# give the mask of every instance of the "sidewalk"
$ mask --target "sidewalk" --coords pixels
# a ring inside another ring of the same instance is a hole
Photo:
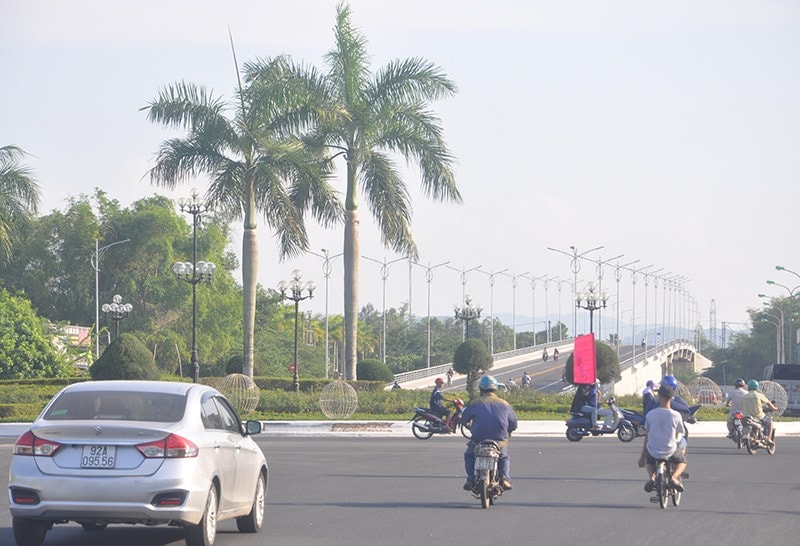
[[[293,437],[291,436],[399,436],[412,437],[410,421],[262,421],[262,434],[267,435]],[[565,422],[560,420],[544,421],[528,421],[520,421],[515,436],[536,437],[565,437]],[[706,421],[688,425],[690,437],[714,437],[725,438],[727,431],[724,421]],[[28,423],[1,423],[0,428],[0,437],[9,437],[16,438],[27,430]],[[800,436],[800,422],[778,422],[776,424],[776,436]],[[603,437],[616,439],[616,435],[606,435]]]

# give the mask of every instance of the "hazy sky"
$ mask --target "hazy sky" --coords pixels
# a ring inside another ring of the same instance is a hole
[[[408,184],[414,198],[414,230],[423,264],[449,263],[455,267],[564,278],[561,297],[562,320],[571,327],[570,259],[546,247],[582,252],[603,245],[592,257],[632,262],[686,277],[702,325],[708,328],[711,299],[715,300],[717,324],[745,322],[747,307],[760,307],[759,292],[777,296],[786,290],[765,285],[767,278],[794,288],[800,279],[774,269],[776,263],[800,272],[796,241],[800,132],[800,1],[488,1],[353,0],[352,21],[367,38],[375,69],[394,59],[421,56],[440,65],[461,89],[455,97],[435,104],[457,163],[457,179],[464,205],[431,203],[420,196],[416,169],[408,170]],[[43,194],[43,213],[66,207],[65,198],[101,188],[126,206],[138,198],[164,192],[145,177],[160,142],[171,134],[147,122],[143,108],[162,86],[184,79],[210,88],[231,99],[236,82],[227,29],[231,28],[240,62],[284,53],[322,68],[324,54],[332,47],[336,2],[319,0],[265,1],[141,1],[136,2],[3,0],[0,4],[0,145],[17,144],[34,156],[27,160],[38,176]],[[275,239],[261,224],[259,282],[272,288],[297,266],[321,288],[302,308],[323,313],[325,304],[321,259],[311,256],[278,264]],[[424,269],[401,262],[392,265],[386,284],[386,306],[397,307],[410,299],[415,315],[428,313]],[[511,278],[497,276],[492,299],[487,275],[469,273],[466,293],[495,314],[513,312]],[[442,266],[434,271],[431,301],[432,314],[449,314],[463,292],[459,273]],[[628,272],[621,280],[619,306],[624,319],[644,322],[644,288],[640,278],[635,297]],[[377,263],[362,261],[360,303],[382,308],[382,283]],[[381,247],[365,206],[362,210],[362,253],[379,261],[399,258]],[[326,231],[311,225],[313,251],[342,252],[342,228]],[[519,329],[530,329],[531,283],[521,278],[515,294]],[[341,259],[337,257],[330,280],[329,311],[342,312]],[[547,303],[551,316],[558,312],[557,283],[550,283]],[[541,282],[535,292],[537,321],[544,315],[545,295]],[[579,289],[595,275],[593,264],[585,263],[579,275]],[[658,318],[651,283],[647,321]],[[604,283],[615,296],[612,270],[605,268]],[[232,248],[238,252],[241,244],[238,226]],[[579,330],[585,330],[586,312],[579,312]],[[191,184],[171,195],[189,195]]]

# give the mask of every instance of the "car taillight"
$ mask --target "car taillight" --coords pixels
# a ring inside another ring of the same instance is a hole
[[[190,441],[180,436],[171,434],[164,439],[135,446],[142,454],[145,458],[187,458],[196,457],[199,451],[198,447]]]
[[[37,437],[29,430],[18,438],[15,444],[13,451],[13,455],[36,456],[49,457],[53,456],[62,444],[52,441],[45,440]]]

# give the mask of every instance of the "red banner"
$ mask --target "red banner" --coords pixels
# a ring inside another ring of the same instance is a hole
[[[596,351],[595,342],[593,334],[588,334],[575,337],[573,360],[573,384],[594,384],[597,378],[596,373]]]

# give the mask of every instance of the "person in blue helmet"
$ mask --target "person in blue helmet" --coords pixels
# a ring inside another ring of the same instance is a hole
[[[462,413],[462,422],[471,422],[471,431],[472,435],[464,455],[465,468],[467,476],[464,490],[471,491],[474,487],[474,465],[475,461],[474,448],[480,442],[486,440],[493,440],[497,442],[501,450],[498,466],[499,484],[506,490],[512,489],[510,478],[510,457],[508,451],[508,441],[511,434],[517,427],[517,416],[509,403],[496,395],[499,384],[493,376],[485,375],[479,381],[480,397],[469,404]]]
[[[771,411],[777,411],[777,407],[759,390],[760,385],[757,380],[753,379],[747,382],[748,393],[741,398],[741,411],[746,416],[751,416],[759,420],[762,424],[767,443],[773,446],[772,433],[772,421],[770,416],[765,414],[764,406],[768,407]]]
[[[666,375],[661,380],[660,385],[666,385],[672,390],[673,396],[670,402],[670,408],[680,414],[684,422],[694,423],[695,421],[688,404],[683,398],[678,395],[678,380],[672,375]],[[684,426],[684,434],[678,439],[678,448],[685,457],[687,444],[685,433],[686,428]],[[652,410],[660,406],[658,396],[648,404],[644,411],[645,416]]]

